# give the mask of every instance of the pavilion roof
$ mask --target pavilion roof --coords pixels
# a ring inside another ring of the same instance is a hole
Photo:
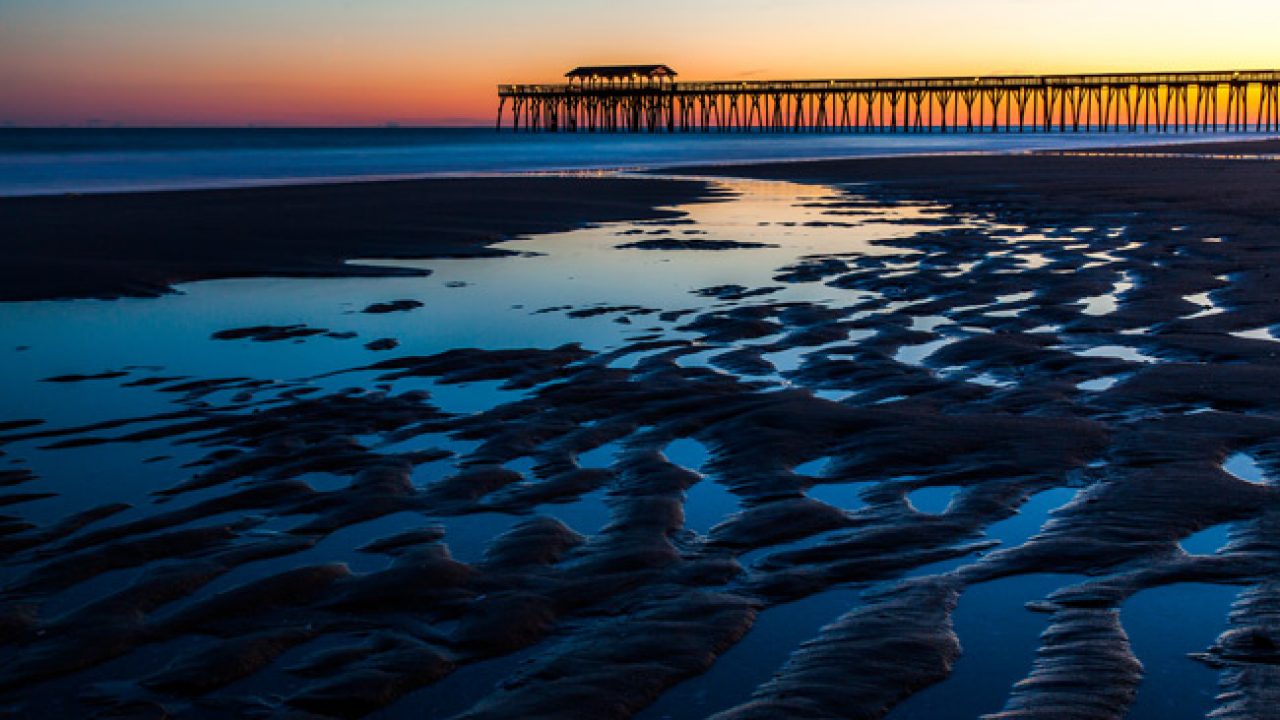
[[[567,78],[598,77],[614,79],[636,76],[645,77],[673,77],[678,74],[667,65],[657,64],[650,65],[621,65],[599,66],[580,66],[566,73]]]

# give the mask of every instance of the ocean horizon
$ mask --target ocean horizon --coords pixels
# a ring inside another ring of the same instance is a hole
[[[0,130],[0,196],[15,196],[244,187],[370,180],[556,172],[642,170],[679,166],[966,153],[1005,153],[1259,138],[1257,134],[1217,132],[1137,133],[1056,132],[994,133],[989,131],[904,133],[699,133],[695,134],[521,133],[474,127],[398,128],[210,128],[8,128]]]

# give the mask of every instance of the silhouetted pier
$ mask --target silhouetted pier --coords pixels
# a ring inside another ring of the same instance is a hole
[[[610,132],[1019,132],[1034,131],[1109,132],[1280,131],[1280,70],[1164,73],[1000,76],[963,78],[851,79],[789,81],[676,82],[676,72],[666,65],[580,67],[568,73],[564,85],[499,85],[498,125],[519,131]]]

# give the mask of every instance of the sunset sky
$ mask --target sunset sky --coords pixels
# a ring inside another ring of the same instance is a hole
[[[15,125],[374,125],[386,123],[453,125],[491,122],[497,83],[555,81],[574,64],[669,63],[686,79],[759,79],[1167,70],[1263,69],[1280,67],[1280,3],[1273,0],[899,0],[651,0],[641,3],[571,0],[0,0],[0,123]]]

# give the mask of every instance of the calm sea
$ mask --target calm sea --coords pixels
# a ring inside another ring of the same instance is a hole
[[[492,173],[635,169],[677,165],[931,153],[1000,152],[1126,144],[1183,141],[1196,135],[1031,133],[1021,134],[908,134],[886,135],[814,134],[789,135],[697,134],[657,135],[517,134],[484,128],[371,129],[0,129],[0,195],[17,195],[282,184],[328,180],[393,178]],[[1226,140],[1230,134],[1204,136]]]

